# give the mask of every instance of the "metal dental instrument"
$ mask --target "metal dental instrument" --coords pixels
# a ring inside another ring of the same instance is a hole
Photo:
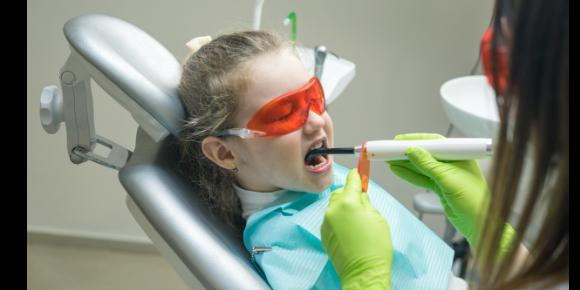
[[[405,153],[406,149],[410,147],[420,147],[430,152],[436,159],[449,161],[456,160],[460,160],[483,159],[491,156],[493,152],[492,139],[484,138],[449,138],[445,139],[415,140],[378,140],[366,142],[367,158],[371,160],[383,160],[387,161],[396,160],[407,160]],[[305,161],[309,161],[317,155],[328,154],[353,154],[357,156],[360,154],[362,145],[351,148],[321,148],[310,151],[305,157]]]
[[[327,50],[325,46],[317,46],[314,51],[315,55],[315,76],[319,79],[321,80],[323,69],[324,62],[327,55]]]

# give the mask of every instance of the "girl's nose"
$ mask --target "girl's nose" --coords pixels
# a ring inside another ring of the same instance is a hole
[[[325,121],[324,118],[311,110],[309,112],[308,118],[305,124],[304,128],[304,132],[307,134],[311,134],[316,132],[325,125]]]

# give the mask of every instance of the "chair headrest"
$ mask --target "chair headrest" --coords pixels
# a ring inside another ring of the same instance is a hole
[[[167,49],[152,37],[136,26],[125,21],[106,15],[93,14],[75,17],[67,22],[64,27],[64,33],[72,48],[78,52],[82,57],[116,85],[128,96],[175,136],[179,132],[185,115],[185,111],[177,93],[177,89],[181,75],[181,65]]]

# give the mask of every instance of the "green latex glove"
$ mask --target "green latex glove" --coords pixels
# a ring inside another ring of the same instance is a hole
[[[474,247],[476,240],[475,236],[483,218],[482,209],[489,195],[486,180],[476,160],[454,161],[438,161],[428,152],[421,148],[411,147],[406,150],[406,154],[409,160],[399,161],[388,161],[391,170],[394,174],[415,185],[429,190],[437,194],[444,208],[445,213],[449,220],[466,239]],[[438,134],[415,133],[397,135],[394,140],[408,140],[439,139],[446,138]]]
[[[327,211],[321,228],[322,242],[341,280],[343,289],[390,289],[390,278],[392,266],[392,245],[388,223],[370,203],[367,193],[363,193],[361,189],[361,180],[357,169],[352,169],[348,175],[345,187],[337,190],[332,193]]]
[[[437,194],[444,208],[445,213],[449,220],[454,226],[467,240],[472,247],[476,247],[479,232],[485,218],[486,213],[482,212],[489,197],[489,190],[484,176],[476,160],[452,161],[438,161],[428,152],[422,148],[411,147],[406,150],[406,154],[409,160],[399,161],[389,161],[388,163],[393,173],[400,177],[417,186],[425,188]],[[510,225],[506,223],[496,258],[501,259],[508,251],[516,234],[515,230]],[[438,134],[420,133],[396,135],[395,140],[441,139],[446,138]]]

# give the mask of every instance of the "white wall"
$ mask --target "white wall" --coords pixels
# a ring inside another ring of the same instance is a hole
[[[286,33],[290,30],[282,25],[282,20],[291,11],[296,11],[298,19],[298,40],[309,48],[321,44],[357,65],[357,77],[329,109],[334,121],[337,146],[349,146],[371,139],[390,138],[399,133],[419,131],[445,133],[448,125],[438,94],[440,84],[451,78],[468,74],[477,57],[480,36],[489,22],[493,1],[457,0],[419,1],[408,0],[390,1],[315,1],[311,0],[283,1],[266,1],[263,10],[262,27]],[[67,43],[62,33],[64,22],[80,14],[105,13],[136,24],[161,42],[181,61],[186,55],[185,42],[196,36],[218,34],[251,27],[254,1],[154,1],[134,0],[114,1],[28,0],[27,41],[27,166],[27,223],[31,229],[144,241],[148,239],[130,215],[124,204],[125,192],[118,181],[116,172],[89,162],[74,166],[68,159],[64,126],[56,135],[47,135],[40,127],[38,101],[42,86],[58,83],[58,71],[68,56]],[[96,132],[132,150],[136,124],[126,112],[98,87],[93,85]],[[382,163],[372,165],[372,177],[411,210],[413,195],[419,191],[394,177]],[[438,232],[442,232],[443,218],[428,218],[426,223]],[[356,161],[347,157],[337,157],[338,162],[353,168]]]

